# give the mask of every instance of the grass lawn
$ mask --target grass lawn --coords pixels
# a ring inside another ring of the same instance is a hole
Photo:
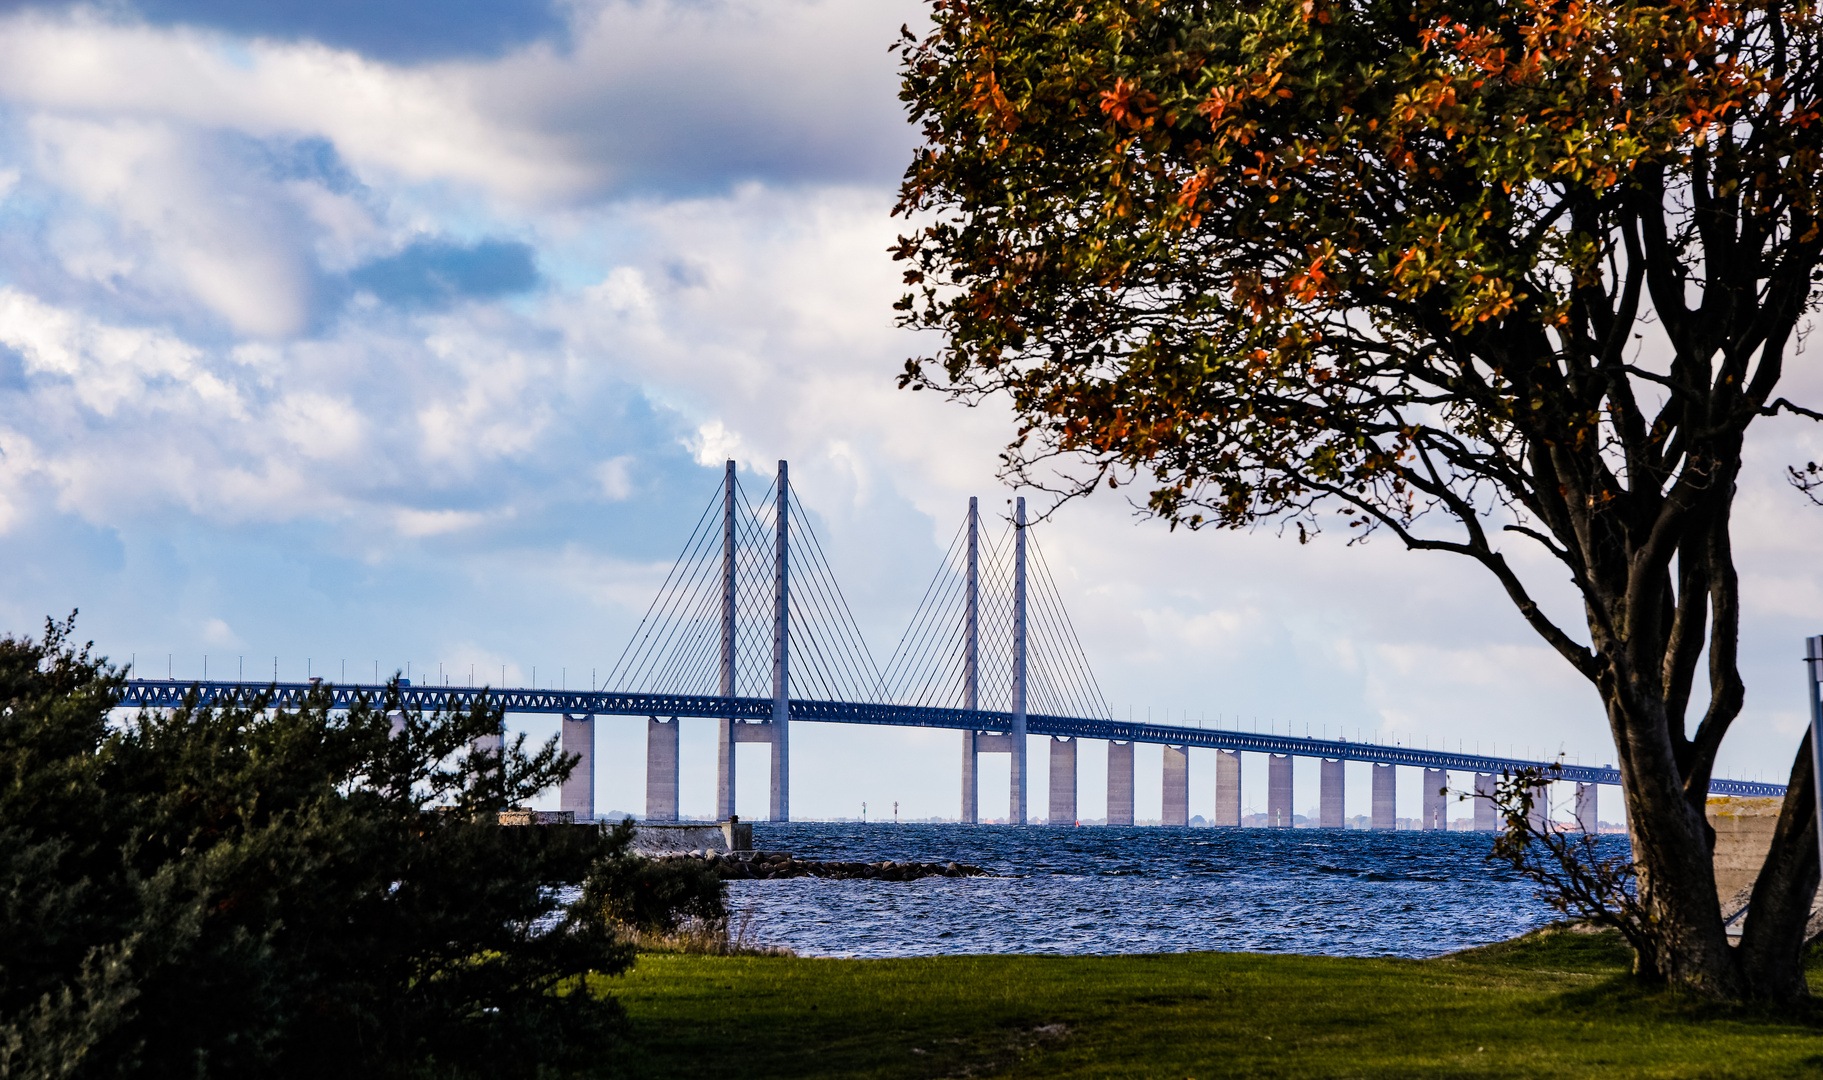
[[[1639,992],[1623,976],[1631,957],[1614,937],[1547,931],[1510,943],[1434,960],[1349,959],[1255,954],[1205,953],[1101,957],[966,956],[895,960],[864,960],[642,955],[631,973],[601,983],[627,1007],[639,1052],[634,1077],[890,1077],[1005,1076],[1082,1077],[1612,1077],[1823,1078],[1823,1009],[1796,1013],[1720,1007],[1679,994]],[[1823,969],[1812,982],[1823,993]]]

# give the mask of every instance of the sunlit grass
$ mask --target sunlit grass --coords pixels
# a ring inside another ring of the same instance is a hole
[[[962,956],[888,961],[642,954],[634,971],[602,985],[626,1004],[639,1053],[635,1076],[924,1077],[983,1075],[1066,1077],[1823,1077],[1823,1012],[1720,1007],[1679,993],[1642,993],[1624,976],[1631,955],[1611,936],[1548,931],[1508,944],[1433,960],[1363,959],[1224,953],[1100,957]]]

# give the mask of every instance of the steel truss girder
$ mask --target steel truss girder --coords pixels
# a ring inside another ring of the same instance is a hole
[[[1510,772],[1523,768],[1555,769],[1555,763],[1334,740],[1035,714],[1027,714],[1028,734],[1210,748],[1486,773]],[[768,724],[773,717],[774,699],[753,697],[411,686],[399,687],[399,707],[412,711],[466,709],[484,697],[505,712],[724,718],[750,723]],[[316,689],[329,695],[331,709],[347,709],[362,700],[378,704],[388,691],[385,686],[288,683],[185,682],[168,680],[131,680],[125,683],[119,705],[124,708],[176,708],[194,696],[199,705],[251,702],[258,694],[269,694],[268,707],[294,710]],[[1007,734],[1013,725],[1011,712],[791,699],[790,717],[800,721],[955,729]],[[1746,796],[1782,796],[1785,785],[1713,778],[1710,794]],[[1553,776],[1567,782],[1619,785],[1617,768],[1565,765]]]

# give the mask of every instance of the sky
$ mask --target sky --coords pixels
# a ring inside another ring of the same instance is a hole
[[[448,0],[429,2],[120,0],[94,5],[0,3],[0,630],[36,634],[45,618],[80,609],[78,633],[143,676],[367,679],[398,670],[511,685],[583,685],[615,662],[731,457],[757,493],[783,458],[874,654],[890,654],[972,497],[1003,513],[995,455],[1012,430],[1003,406],[964,407],[894,387],[904,357],[936,347],[893,326],[896,185],[914,147],[888,46],[923,9],[903,0]],[[1485,572],[1446,555],[1407,553],[1387,537],[1350,548],[1330,533],[1303,547],[1267,526],[1249,533],[1173,533],[1108,491],[1061,508],[1038,533],[1097,679],[1115,715],[1611,762],[1596,693],[1532,635]],[[1735,517],[1744,592],[1746,711],[1721,755],[1724,775],[1782,781],[1804,723],[1802,637],[1818,631],[1823,512],[1781,482],[1784,465],[1823,457],[1811,423],[1781,418],[1754,431]],[[957,815],[958,733],[796,724],[792,735],[794,816]],[[644,720],[599,722],[598,808],[643,808]],[[713,722],[684,720],[681,804],[686,815],[713,812]],[[1559,571],[1514,548],[1548,605],[1572,626],[1578,609]],[[764,816],[765,747],[741,746],[741,813]],[[1104,814],[1105,755],[1083,750],[1079,815]],[[1159,748],[1138,749],[1138,816],[1158,816]],[[1005,757],[983,759],[983,814],[1005,814]],[[1212,813],[1214,757],[1192,753],[1192,812]],[[1787,391],[1814,403],[1823,381],[1799,355]],[[1264,761],[1248,759],[1243,803],[1264,809]],[[1367,812],[1367,767],[1350,766],[1348,813]],[[1032,808],[1045,807],[1044,743],[1033,739]],[[1316,804],[1315,762],[1299,761],[1297,807]],[[1401,814],[1417,814],[1416,776],[1401,782]],[[511,725],[543,739],[555,722],[532,716]]]

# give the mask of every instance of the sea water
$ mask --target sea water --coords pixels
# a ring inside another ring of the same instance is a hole
[[[810,859],[945,862],[980,865],[991,876],[899,882],[803,878],[730,882],[730,905],[751,941],[788,947],[805,956],[886,957],[976,953],[1120,953],[1213,950],[1423,958],[1511,938],[1561,916],[1536,896],[1536,884],[1487,858],[1494,837],[1487,833],[1135,827],[1035,827],[759,822],[754,847]],[[1602,840],[1624,855],[1624,836]]]

